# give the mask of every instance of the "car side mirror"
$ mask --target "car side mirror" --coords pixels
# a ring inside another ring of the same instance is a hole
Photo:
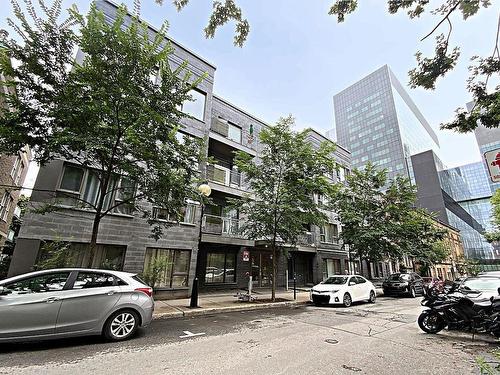
[[[350,281],[349,283],[349,287],[350,286],[356,285],[356,283],[352,281]]]
[[[500,296],[500,286],[497,290],[497,291]]]
[[[10,291],[3,286],[0,286],[0,297],[1,295],[5,295],[9,294]]]

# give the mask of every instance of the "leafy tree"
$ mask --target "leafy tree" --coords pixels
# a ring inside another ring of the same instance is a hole
[[[161,278],[165,271],[171,264],[166,256],[161,255],[154,258],[148,265],[143,272],[142,276],[145,282],[154,289],[155,289],[159,282],[160,282]]]
[[[457,268],[459,273],[463,275],[474,276],[475,276],[481,271],[481,267],[478,260],[467,258],[461,258],[457,263]]]
[[[500,189],[496,190],[491,199],[491,203],[493,208],[492,223],[494,227],[493,231],[486,233],[485,237],[489,242],[500,241]]]
[[[98,186],[97,193],[92,198],[72,197],[79,206],[93,212],[93,227],[90,241],[91,261],[94,255],[100,222],[108,214],[125,207],[131,211],[142,211],[137,200],[146,200],[155,205],[165,208],[169,214],[178,216],[186,198],[196,196],[192,180],[197,176],[200,145],[198,141],[187,139],[180,141],[176,137],[181,118],[186,116],[181,110],[182,104],[191,98],[190,91],[204,78],[194,79],[188,71],[186,62],[172,68],[168,60],[174,49],[166,40],[166,22],[155,35],[150,35],[147,25],[138,20],[138,1],[135,15],[129,16],[125,7],[120,7],[115,20],[109,23],[93,3],[86,18],[74,8],[69,10],[70,16],[59,25],[58,20],[61,10],[61,1],[55,1],[50,9],[41,2],[45,17],[39,17],[29,1],[26,8],[33,20],[32,25],[17,3],[13,1],[14,12],[19,23],[9,22],[22,38],[22,45],[14,39],[4,41],[9,57],[18,63],[11,65],[7,59],[0,60],[0,72],[9,78],[7,85],[16,88],[17,95],[2,93],[11,110],[0,114],[0,152],[14,153],[27,143],[34,150],[35,159],[42,165],[55,158],[63,158],[76,162],[89,169]],[[150,212],[143,212],[153,226],[153,235],[158,238],[162,234],[160,224],[152,220]],[[73,51],[78,45],[84,56],[78,61],[73,61]],[[44,213],[58,209],[56,201],[37,212]]]
[[[64,241],[58,237],[53,241],[47,241],[42,244],[41,249],[41,256],[37,263],[33,267],[34,270],[45,270],[57,268],[62,268],[67,267],[73,265],[73,259],[74,253],[71,249],[71,245],[70,242]]]
[[[413,88],[420,87],[427,89],[434,89],[437,78],[444,76],[455,67],[460,55],[460,50],[458,46],[452,48],[449,44],[453,29],[451,18],[453,14],[460,13],[465,21],[483,9],[491,6],[492,0],[444,0],[439,7],[430,11],[431,14],[440,16],[440,20],[432,30],[420,40],[422,41],[432,36],[438,29],[447,27],[446,32],[439,34],[436,38],[434,56],[424,58],[421,52],[416,52],[417,67],[409,71],[410,84]],[[493,51],[491,55],[483,57],[475,56],[471,58],[472,64],[470,68],[471,74],[467,82],[467,89],[472,95],[475,103],[473,109],[469,112],[462,108],[457,108],[455,119],[449,123],[441,124],[442,128],[455,130],[459,132],[469,132],[476,128],[479,120],[484,126],[491,128],[499,127],[500,121],[500,86],[496,86],[493,90],[488,90],[488,82],[491,77],[497,76],[500,71],[500,51],[498,45],[499,39],[500,19],[496,30],[491,30]],[[234,0],[214,0],[212,13],[205,31],[206,38],[213,38],[217,28],[232,20],[236,22],[236,32],[234,40],[234,44],[241,47],[247,39],[250,29],[248,21],[243,18],[241,8],[237,6]],[[420,17],[432,6],[429,0],[387,0],[388,13],[393,14],[406,10],[411,19]],[[336,16],[339,23],[345,21],[346,16],[354,12],[362,2],[358,0],[335,0],[329,10],[329,14]],[[175,5],[179,11],[188,4],[190,0],[174,0]],[[164,0],[155,0],[160,4]]]
[[[388,258],[400,259],[404,255],[414,256],[427,262],[437,259],[437,254],[432,253],[436,241],[442,239],[442,233],[434,228],[430,218],[422,211],[414,208],[416,198],[415,187],[411,185],[409,179],[399,176],[388,181],[386,170],[379,170],[372,163],[368,163],[363,170],[354,169],[347,179],[347,184],[339,187],[333,200],[332,208],[338,213],[342,226],[341,239],[360,260],[363,268],[363,261],[373,262]],[[370,267],[367,272],[371,278]]]
[[[263,149],[257,161],[251,155],[241,152],[237,154],[236,161],[238,168],[246,177],[253,195],[231,201],[238,209],[244,220],[240,230],[251,239],[264,239],[268,241],[272,252],[272,300],[275,301],[277,260],[278,255],[284,244],[295,245],[299,236],[304,233],[304,227],[310,225],[322,225],[327,217],[314,202],[313,195],[319,193],[327,197],[331,195],[332,187],[324,173],[334,170],[335,162],[331,156],[335,148],[332,142],[324,142],[316,150],[307,139],[307,130],[298,133],[291,130],[295,120],[291,117],[279,119],[276,125],[261,131],[259,135]]]
[[[402,240],[400,243],[403,252],[412,257],[414,261],[426,268],[442,262],[450,256],[450,248],[444,240],[446,232],[444,229],[440,229],[432,218],[427,212],[421,209],[412,209],[404,219],[399,227],[396,227],[395,230],[399,230]]]

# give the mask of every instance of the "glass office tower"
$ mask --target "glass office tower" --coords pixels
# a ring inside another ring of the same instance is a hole
[[[429,150],[439,154],[439,143],[436,135],[426,120],[387,65],[385,65],[374,72],[340,92],[334,96],[335,123],[338,143],[343,145],[352,152],[352,166],[358,168],[363,167],[369,160],[381,168],[387,168],[390,177],[397,175],[406,175],[414,180],[411,162],[411,155]]]

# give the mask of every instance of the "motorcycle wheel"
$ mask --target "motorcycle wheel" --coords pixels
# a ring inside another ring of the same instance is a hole
[[[420,314],[418,320],[418,324],[421,330],[427,333],[434,334],[439,332],[446,327],[446,323],[442,317],[438,313],[431,311],[432,312],[425,311]]]

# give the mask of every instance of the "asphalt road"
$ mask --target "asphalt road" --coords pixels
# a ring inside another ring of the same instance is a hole
[[[470,335],[456,332],[444,332],[437,335],[428,335],[421,332],[415,321],[421,309],[418,299],[397,299],[381,297],[375,304],[357,304],[350,308],[334,307],[304,307],[229,313],[175,320],[155,320],[149,328],[140,331],[134,339],[121,343],[108,343],[97,337],[30,343],[0,345],[0,374],[148,374],[354,374],[478,374],[478,369],[473,358],[495,347],[496,341],[488,336],[473,339]]]

